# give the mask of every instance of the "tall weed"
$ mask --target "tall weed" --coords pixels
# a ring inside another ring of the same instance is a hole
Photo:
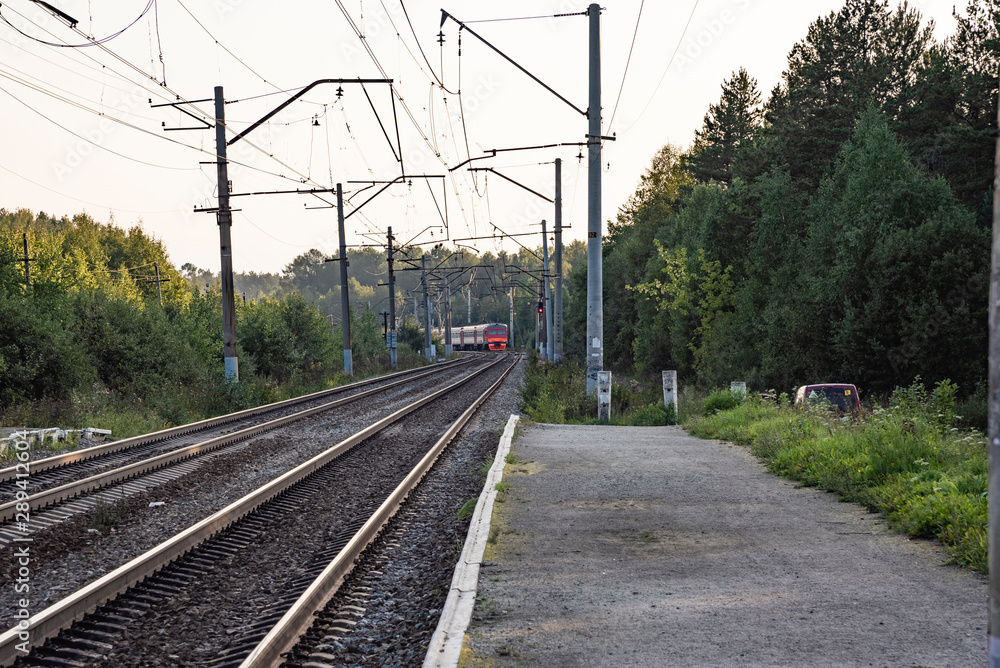
[[[747,445],[773,472],[838,494],[843,498],[884,514],[893,528],[916,537],[936,538],[944,545],[953,562],[986,572],[987,483],[986,441],[980,432],[961,431],[951,426],[956,421],[954,385],[945,380],[929,393],[919,382],[907,388],[898,388],[887,407],[877,407],[869,414],[854,421],[842,420],[822,411],[805,411],[788,408],[771,401],[752,401],[689,420],[686,426],[694,435],[727,440]]]

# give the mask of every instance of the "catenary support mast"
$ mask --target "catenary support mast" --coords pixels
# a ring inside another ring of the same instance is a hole
[[[600,6],[595,3],[588,7],[589,27],[589,97],[588,118],[589,122],[588,143],[588,249],[587,334],[586,348],[587,354],[587,393],[593,395],[597,390],[598,374],[603,368],[603,298],[601,184],[602,180],[601,127]]]
[[[232,213],[230,209],[230,186],[228,176],[227,145],[225,130],[225,105],[222,86],[215,86],[214,91],[216,143],[217,156],[216,160],[218,181],[218,207],[217,218],[220,234],[222,305],[223,315],[224,374],[227,380],[238,381],[238,365],[232,252],[231,235]]]
[[[342,184],[338,183],[336,187],[339,244],[340,275],[341,283],[342,318],[344,373],[348,376],[353,376],[353,366],[351,342],[350,311],[348,279],[348,265],[345,222],[343,211],[343,199]]]
[[[1000,668],[1000,137],[996,144],[993,208],[992,258],[989,309],[988,418],[988,560],[989,584],[988,655],[990,668]],[[998,108],[998,123],[1000,123],[1000,108]]]
[[[561,182],[561,158],[555,158],[555,229],[554,248],[555,282],[553,305],[553,327],[554,337],[553,360],[556,364],[561,362],[563,354],[563,340],[562,265],[562,205]]]

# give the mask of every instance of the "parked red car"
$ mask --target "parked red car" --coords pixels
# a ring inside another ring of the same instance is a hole
[[[844,413],[852,413],[861,410],[861,405],[858,390],[853,384],[827,383],[800,386],[796,391],[795,406],[826,403],[839,412]]]

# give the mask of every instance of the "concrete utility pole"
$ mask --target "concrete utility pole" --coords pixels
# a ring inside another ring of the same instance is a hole
[[[162,296],[160,276],[158,268],[158,262],[153,263],[154,268],[156,285],[157,289],[159,305],[162,309]],[[245,302],[245,293],[244,295],[244,304]]]
[[[473,324],[471,314],[472,311],[471,306],[471,282],[467,287],[467,324],[469,325]]]
[[[538,293],[538,307],[536,310],[536,342],[535,346],[542,360],[546,358],[545,343],[545,334],[543,330],[545,322],[544,317],[544,291],[542,283],[544,279],[540,279]]]
[[[555,158],[555,238],[554,251],[555,273],[555,292],[553,304],[554,338],[553,361],[557,363],[561,362],[563,355],[563,342],[562,265],[562,206],[561,183],[561,158]]]
[[[429,296],[427,276],[426,275],[426,255],[421,255],[421,282],[423,289],[424,296],[425,314],[424,328],[425,332],[425,352],[427,361],[430,362],[434,361],[434,353],[431,334],[431,305]]]
[[[220,234],[222,305],[223,313],[224,372],[227,381],[239,381],[238,365],[231,234],[232,214],[229,200],[230,186],[228,176],[227,145],[225,131],[225,105],[222,86],[216,86],[214,90],[215,122],[217,159],[218,196],[219,202],[217,217]]]
[[[544,307],[546,342],[546,357],[550,362],[554,361],[554,341],[552,303],[552,299],[549,278],[549,261],[548,244],[546,223],[543,219],[542,223],[543,245],[543,266],[542,275],[544,294]]]
[[[509,291],[509,323],[507,347],[512,349],[514,346],[514,289],[512,285]]]
[[[996,144],[994,185],[992,255],[989,312],[988,433],[988,561],[989,585],[988,653],[990,668],[1000,668],[1000,137]],[[998,108],[998,123],[1000,123],[1000,108]]]
[[[448,358],[452,353],[452,329],[451,306],[451,301],[450,282],[447,273],[447,268],[442,268],[445,294],[444,317],[445,354]]]
[[[340,249],[340,269],[342,312],[343,349],[344,357],[344,371],[346,375],[353,376],[353,370],[350,325],[350,311],[348,281],[348,269],[349,263],[347,253],[345,222],[343,211],[343,203],[342,184],[336,183],[338,226]]]
[[[587,305],[587,394],[594,394],[597,390],[598,374],[603,368],[603,294],[601,186],[602,174],[601,133],[600,28],[600,6],[595,3],[588,7],[589,25],[589,51],[588,164],[588,282]]]
[[[24,267],[25,285],[30,288],[31,285],[29,263],[33,259],[29,258],[27,234],[23,232],[23,259]]]
[[[397,365],[397,346],[395,304],[395,281],[394,277],[393,238],[392,231],[390,226],[387,233],[388,245],[388,275],[389,299],[390,303],[389,310],[390,325],[388,345],[390,350],[390,356],[391,368],[395,369]]]

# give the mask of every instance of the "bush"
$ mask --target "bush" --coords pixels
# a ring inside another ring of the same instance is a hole
[[[80,347],[70,328],[73,320],[63,299],[35,299],[10,295],[0,292],[0,407],[8,407],[18,402],[39,400],[43,398],[62,399],[68,396],[72,390],[95,379],[94,371],[84,351]]]
[[[733,409],[742,404],[745,399],[744,393],[734,393],[727,389],[720,389],[712,393],[705,399],[702,412],[704,416],[709,416],[719,412]]]
[[[645,405],[628,416],[626,424],[633,426],[660,426],[676,424],[676,419],[673,404],[665,408],[663,402]]]

